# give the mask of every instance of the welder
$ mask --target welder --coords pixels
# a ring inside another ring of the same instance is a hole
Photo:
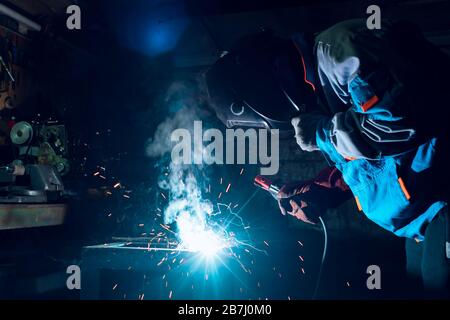
[[[406,238],[407,268],[410,273],[417,272],[422,278],[424,286],[430,293],[448,294],[450,279],[450,216],[448,208],[449,187],[449,115],[450,103],[447,77],[450,72],[449,57],[425,39],[418,28],[405,21],[383,21],[381,29],[368,30],[365,19],[341,22],[316,35],[298,34],[285,39],[267,31],[242,38],[208,70],[205,76],[210,104],[227,127],[255,127],[293,131],[297,143],[304,152],[321,151],[330,165],[311,181],[287,183],[278,194],[281,213],[292,215],[305,222],[314,224],[324,211],[354,197],[355,206],[374,222],[398,236]]]

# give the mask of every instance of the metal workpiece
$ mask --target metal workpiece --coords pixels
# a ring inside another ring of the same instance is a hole
[[[114,241],[109,243],[87,246],[82,249],[81,263],[82,279],[81,300],[100,299],[217,299],[227,298],[231,299],[240,297],[242,284],[237,279],[237,275],[243,276],[244,271],[238,267],[238,263],[227,254],[221,255],[220,260],[208,265],[199,253],[178,249],[168,242],[152,244],[142,238],[122,238],[122,241]],[[219,292],[214,290],[214,288],[220,288]]]

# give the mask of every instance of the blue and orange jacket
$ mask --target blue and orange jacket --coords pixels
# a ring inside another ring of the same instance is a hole
[[[318,76],[327,101],[328,115],[319,122],[316,133],[317,144],[329,162],[341,172],[344,180],[350,188],[360,209],[375,223],[399,236],[423,240],[425,228],[442,208],[446,207],[449,187],[449,151],[450,103],[446,80],[450,71],[450,65],[448,57],[431,44],[414,28],[408,24],[384,22],[381,30],[369,30],[364,20],[351,20],[340,23],[321,33],[315,39],[315,52]]]

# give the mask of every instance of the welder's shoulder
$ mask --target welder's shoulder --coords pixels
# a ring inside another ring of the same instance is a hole
[[[365,19],[352,19],[350,20],[346,20],[338,23],[319,33],[316,38],[316,42],[321,41],[328,44],[338,43],[342,40],[347,40],[353,38],[357,34],[362,32],[366,30],[367,28]]]
[[[318,34],[315,39],[315,51],[321,54],[328,56],[337,62],[341,62],[350,57],[354,56],[358,57],[360,54],[359,46],[355,43],[357,38],[367,30],[365,19],[354,19],[352,20],[347,20],[336,24]]]
[[[396,21],[388,20],[382,20],[382,29],[369,29],[366,23],[366,19],[354,19],[350,20],[346,20],[338,23],[319,33],[315,39],[315,44],[322,43],[323,45],[339,47],[342,51],[354,49],[354,47],[358,47],[373,46],[374,44],[378,45],[380,41],[385,38],[386,34],[391,33],[394,28],[398,24]]]

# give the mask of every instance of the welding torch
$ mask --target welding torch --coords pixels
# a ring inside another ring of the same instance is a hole
[[[263,189],[264,190],[268,191],[275,199],[278,199],[278,194],[280,190],[280,189],[277,185],[273,184],[271,180],[263,176],[257,175],[254,180],[254,185]]]
[[[321,278],[323,265],[325,261],[327,250],[328,240],[327,229],[322,217],[319,216],[318,218],[321,224],[324,237],[324,245],[322,254],[322,258],[315,287],[313,292],[312,299],[316,298]],[[254,185],[262,189],[267,191],[278,201],[278,195],[280,188],[269,179],[266,177],[258,175],[254,180]]]

